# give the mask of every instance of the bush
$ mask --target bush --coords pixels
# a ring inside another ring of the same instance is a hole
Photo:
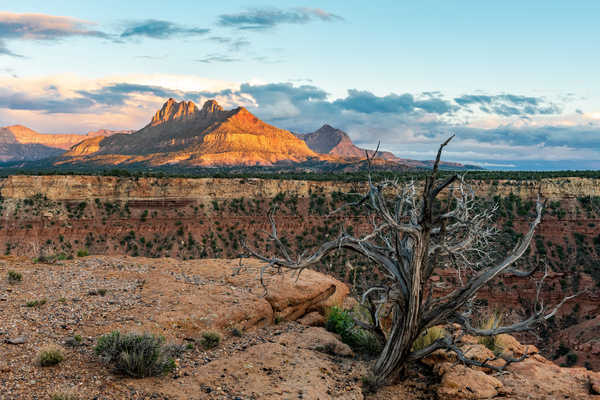
[[[478,339],[478,343],[482,344],[496,355],[502,354],[503,349],[498,343],[497,336],[479,336]],[[500,313],[492,313],[488,318],[483,320],[480,324],[479,329],[487,330],[494,329],[501,325],[502,317]]]
[[[61,349],[57,347],[49,347],[40,351],[38,355],[38,360],[39,364],[43,367],[56,365],[64,360],[64,356]]]
[[[60,393],[55,393],[51,395],[51,400],[77,400],[81,399],[77,395],[70,393],[62,392],[58,392]]]
[[[12,284],[23,281],[22,280],[22,274],[18,272],[11,270],[9,270],[7,276],[8,282]]]
[[[204,332],[200,341],[201,346],[205,349],[211,349],[216,347],[220,344],[221,338],[220,334],[215,332]]]
[[[436,326],[425,329],[415,340],[411,348],[411,351],[416,351],[421,350],[429,346],[439,339],[445,337],[446,333],[445,329],[439,326]]]
[[[578,359],[578,358],[577,354],[573,353],[568,353],[566,356],[566,360],[565,365],[568,367],[570,367],[576,364]]]
[[[175,367],[175,363],[163,346],[165,337],[153,335],[146,333],[141,335],[132,333],[126,334],[122,334],[117,331],[99,337],[95,350],[96,353],[108,362],[113,364],[117,373],[124,374],[136,378],[161,375],[172,371]]]
[[[349,345],[355,351],[372,355],[378,354],[382,348],[381,344],[375,335],[368,331],[356,326],[353,318],[350,312],[343,310],[338,307],[334,306],[329,311],[325,327],[328,331],[336,333],[340,335],[343,342]]]
[[[77,251],[77,257],[85,257],[89,255],[88,250],[86,249],[81,249]]]
[[[38,307],[43,305],[46,304],[47,300],[45,299],[39,299],[41,300],[36,300],[28,301],[26,304],[27,307]]]

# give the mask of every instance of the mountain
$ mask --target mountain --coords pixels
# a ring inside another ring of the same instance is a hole
[[[71,148],[59,163],[73,163],[90,162],[96,164],[124,165],[137,163],[155,166],[173,164],[188,166],[266,166],[281,163],[293,163],[322,158],[289,131],[277,128],[262,121],[241,106],[232,110],[224,110],[215,100],[208,100],[200,110],[192,101],[177,102],[173,99],[169,99],[145,127],[138,131],[128,135],[118,134],[107,137],[97,137],[86,140]]]
[[[94,132],[89,132],[85,135],[77,134],[42,134],[21,125],[14,125],[0,128],[0,162],[21,161],[29,161],[42,159],[59,156],[74,145],[90,137],[94,137],[100,135],[105,136],[109,136],[116,133],[127,133],[131,131],[113,131],[104,129]]]
[[[306,142],[310,149],[321,154],[327,154],[346,158],[351,157],[365,158],[365,150],[372,154],[374,150],[367,150],[357,147],[352,141],[346,132],[335,128],[327,124],[325,124],[315,132],[303,134],[297,134],[297,136]],[[393,161],[400,160],[390,152],[380,152],[377,153],[377,158]]]
[[[356,147],[346,132],[326,124],[314,132],[303,134],[296,134],[297,137],[305,141],[311,150],[315,151],[316,153],[345,158],[356,158],[365,159],[365,151],[372,155],[375,151]],[[405,159],[397,157],[393,153],[379,150],[375,158],[385,161],[385,165],[389,166],[390,163],[399,164],[411,168],[430,168],[434,165],[432,160],[427,160],[423,161],[410,159]],[[480,167],[451,162],[446,162],[442,161],[439,166],[444,169],[481,169]]]

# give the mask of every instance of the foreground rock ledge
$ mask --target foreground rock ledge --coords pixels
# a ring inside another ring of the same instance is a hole
[[[0,399],[44,399],[56,391],[76,392],[81,398],[116,399],[281,399],[286,398],[323,399],[426,399],[430,398],[455,399],[510,398],[514,399],[599,398],[600,375],[581,368],[561,368],[536,354],[524,362],[510,367],[507,374],[500,375],[455,364],[451,357],[438,354],[431,362],[433,375],[426,377],[416,375],[397,385],[384,388],[376,394],[363,393],[360,379],[368,370],[368,362],[354,357],[353,352],[334,335],[315,325],[322,324],[324,311],[330,306],[342,304],[349,291],[344,284],[328,276],[307,270],[298,279],[290,274],[265,274],[266,293],[258,278],[262,263],[246,259],[240,269],[239,260],[185,260],[92,256],[50,265],[35,263],[23,258],[0,257]],[[92,354],[96,336],[115,330],[163,334],[170,343],[191,343],[206,331],[219,331],[224,339],[217,349],[205,352],[198,347],[181,355],[176,372],[165,377],[134,380],[116,376]],[[66,357],[58,366],[45,368],[35,365],[38,349],[49,345],[63,346]],[[504,348],[516,354],[525,350],[512,336],[503,335]],[[9,269],[23,273],[23,282],[11,286],[5,278]],[[70,346],[68,340],[75,335],[82,335],[82,346]],[[35,300],[47,300],[37,307],[27,307],[26,303]],[[472,351],[484,353],[487,349],[474,343]],[[4,342],[10,338],[22,338],[17,345]],[[306,325],[290,322],[298,319]],[[241,338],[231,332],[242,332]]]

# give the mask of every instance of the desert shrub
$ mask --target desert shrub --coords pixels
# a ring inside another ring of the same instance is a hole
[[[426,329],[421,333],[413,343],[411,351],[416,351],[421,350],[429,346],[439,339],[445,337],[446,333],[445,329],[439,326],[435,326]]]
[[[122,334],[116,330],[100,337],[94,351],[106,361],[114,365],[116,372],[136,378],[161,375],[172,371],[175,367],[175,363],[163,346],[164,342],[164,337],[146,333],[141,335],[133,333]]]
[[[7,278],[9,283],[13,284],[22,281],[22,274],[13,270],[9,270],[7,274]]]
[[[89,291],[88,290],[88,295],[93,296],[97,295],[101,296],[105,296],[107,292],[107,290],[102,288],[98,289],[93,289]]]
[[[51,395],[51,400],[78,400],[81,398],[80,397],[74,394],[66,392],[59,392]]]
[[[89,255],[88,250],[86,249],[81,249],[77,251],[77,257],[85,257]]]
[[[52,346],[43,349],[39,352],[38,357],[38,361],[40,365],[44,367],[49,366],[57,365],[64,360],[64,356],[62,350],[57,347]]]
[[[204,332],[200,341],[201,346],[205,349],[211,349],[216,347],[220,344],[221,338],[220,334],[216,332]]]
[[[578,359],[578,358],[577,354],[573,353],[569,353],[566,355],[565,366],[570,367],[576,364]]]
[[[233,327],[231,330],[232,337],[233,336],[237,337],[241,337],[243,336],[243,332],[240,328],[236,327]]]
[[[39,299],[41,300],[36,300],[28,301],[26,304],[26,306],[31,308],[34,307],[38,307],[43,305],[47,303],[47,300],[45,299]]]
[[[503,349],[498,343],[497,336],[479,336],[478,339],[478,343],[482,344],[496,355],[502,354]],[[501,325],[502,321],[502,315],[499,313],[492,313],[491,315],[481,321],[480,324],[479,329],[487,330],[494,329]]]
[[[354,351],[371,355],[375,355],[379,353],[382,347],[380,342],[374,334],[357,326],[350,311],[343,310],[335,306],[329,310],[325,326],[328,331],[336,333],[340,335],[343,342],[349,345]]]

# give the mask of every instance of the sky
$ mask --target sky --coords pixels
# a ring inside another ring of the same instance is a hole
[[[439,143],[452,134],[457,135],[445,152],[445,160],[482,165],[486,168],[515,170],[600,169],[600,9],[599,1],[422,1],[418,2],[333,0],[314,2],[206,2],[180,0],[173,4],[163,1],[38,1],[21,0],[0,11],[0,126],[21,124],[43,133],[80,133],[100,129],[140,129],[168,97],[200,103],[213,98],[226,108],[244,106],[264,121],[298,133],[312,132],[326,123],[346,131],[357,145],[374,148],[379,141],[382,148],[404,158],[432,159]]]

